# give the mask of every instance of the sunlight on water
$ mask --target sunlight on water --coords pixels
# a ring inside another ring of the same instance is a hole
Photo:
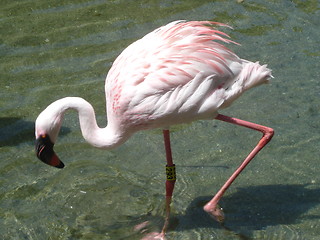
[[[85,1],[12,1],[4,0],[1,7],[1,78],[0,155],[2,165],[0,169],[0,232],[3,239],[140,239],[144,233],[132,231],[137,224],[148,221],[147,231],[160,231],[164,217],[164,172],[165,158],[161,132],[157,130],[138,133],[118,149],[107,151],[92,148],[82,138],[76,113],[72,112],[66,116],[55,150],[66,164],[66,169],[60,170],[48,167],[37,160],[34,153],[34,121],[40,112],[51,102],[64,96],[80,96],[91,102],[96,110],[99,126],[106,125],[105,110],[104,81],[107,72],[117,55],[128,45],[157,27],[177,19],[220,21],[231,25],[234,29],[224,29],[240,46],[228,46],[243,58],[266,63],[273,71],[274,78],[271,84],[254,89],[246,93],[231,107],[222,113],[273,127],[276,133],[272,141],[256,158],[226,193],[220,204],[224,209],[226,220],[223,226],[212,220],[202,209],[258,140],[260,135],[251,131],[216,121],[202,121],[173,129],[172,138],[173,155],[177,166],[178,176],[173,203],[173,211],[168,239],[294,239],[320,239],[320,195],[319,160],[320,124],[319,45],[320,33],[318,24],[320,12],[319,1],[232,1],[227,0],[211,1],[105,1],[101,0]]]

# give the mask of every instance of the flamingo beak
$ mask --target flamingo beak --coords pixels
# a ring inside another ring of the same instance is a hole
[[[42,135],[36,139],[35,144],[35,149],[37,157],[43,162],[49,165],[59,168],[63,168],[64,166],[64,164],[58,157],[55,153],[53,149],[54,144],[51,141],[48,135],[46,134],[44,134]]]

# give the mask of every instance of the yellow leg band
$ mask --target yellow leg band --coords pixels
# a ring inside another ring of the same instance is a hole
[[[176,174],[175,165],[171,166],[166,166],[166,177],[167,181],[175,181],[176,179]]]

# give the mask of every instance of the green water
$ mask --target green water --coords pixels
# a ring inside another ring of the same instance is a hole
[[[229,46],[243,58],[267,64],[273,71],[274,79],[270,85],[261,86],[246,93],[231,107],[222,113],[275,128],[275,135],[272,141],[254,160],[226,193],[221,203],[227,219],[222,227],[203,212],[202,207],[215,193],[258,140],[260,135],[252,131],[217,121],[200,121],[177,130],[172,135],[172,144],[178,175],[174,196],[172,219],[168,239],[320,239],[320,143],[320,60],[320,3],[316,0],[297,1],[252,1],[246,0],[239,4],[236,0],[204,1],[172,1],[164,0],[142,1],[99,1],[21,1],[1,0],[1,30],[0,53],[1,57],[0,148],[0,235],[6,239],[140,239],[144,234],[133,232],[133,227],[140,222],[150,221],[149,230],[160,230],[163,222],[164,194],[164,151],[160,131],[141,132],[135,135],[121,147],[112,151],[105,151],[92,148],[82,139],[76,114],[72,112],[66,116],[61,134],[55,147],[56,151],[66,164],[66,168],[62,170],[51,168],[37,160],[34,153],[34,121],[40,112],[51,102],[64,96],[80,96],[91,102],[96,110],[99,125],[105,125],[105,111],[104,78],[114,59],[129,44],[157,27],[177,19],[220,21],[233,26],[234,30],[226,29],[227,33],[243,46]]]

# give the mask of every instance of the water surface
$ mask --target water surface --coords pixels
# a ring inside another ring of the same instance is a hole
[[[55,150],[68,166],[62,170],[51,168],[38,161],[33,153],[34,121],[40,112],[51,102],[64,96],[80,96],[92,103],[96,111],[98,121],[101,126],[106,125],[105,114],[104,79],[115,57],[129,44],[159,26],[178,19],[219,21],[231,25],[235,30],[224,29],[240,46],[228,46],[243,58],[267,64],[273,71],[274,78],[271,84],[254,89],[246,93],[231,107],[221,113],[275,128],[275,135],[272,141],[254,160],[226,193],[221,203],[226,215],[225,226],[220,226],[203,212],[202,207],[216,192],[258,140],[260,135],[249,130],[216,121],[200,121],[176,130],[172,135],[173,154],[177,165],[178,175],[174,198],[171,230],[167,235],[171,239],[320,239],[320,180],[319,176],[320,108],[319,62],[320,56],[319,1],[259,1],[184,1],[155,0],[151,1],[79,1],[2,1],[1,12],[1,52],[0,153],[1,162],[0,175],[0,233],[3,239],[140,239],[144,234],[132,232],[133,226],[144,221],[150,221],[150,230],[160,230],[162,225],[164,202],[164,153],[161,131],[151,131],[138,133],[122,146],[112,151],[103,151],[92,148],[82,139],[76,113],[72,112],[67,115]]]

